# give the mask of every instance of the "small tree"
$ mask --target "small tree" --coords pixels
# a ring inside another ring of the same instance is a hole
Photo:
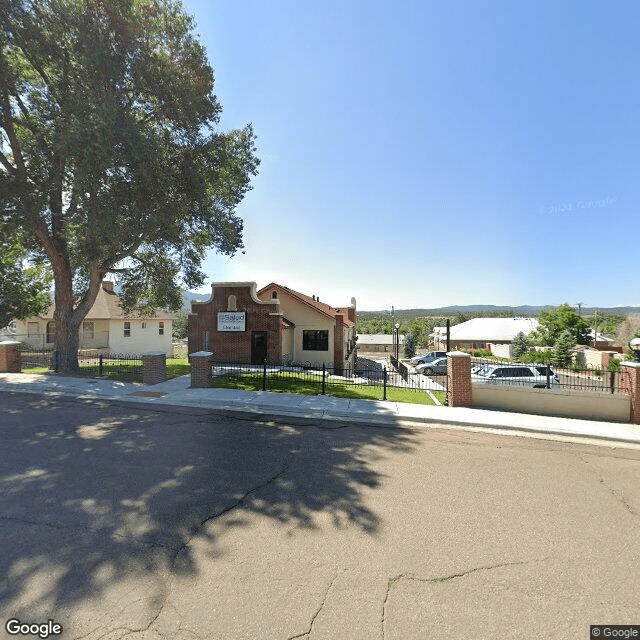
[[[523,332],[519,332],[512,342],[512,358],[517,359],[526,353],[531,349],[531,343],[527,337]]]
[[[538,317],[539,327],[531,336],[538,344],[545,346],[555,346],[560,337],[563,332],[567,331],[572,335],[573,344],[580,344],[584,345],[589,344],[589,323],[583,318],[569,305],[565,303],[554,309],[540,312]]]
[[[568,366],[571,362],[575,345],[574,337],[569,330],[566,330],[561,333],[556,342],[552,357],[552,363],[558,366],[564,367]]]
[[[406,358],[410,358],[414,356],[416,351],[417,341],[417,337],[412,333],[408,333],[405,338],[404,345],[404,355]]]

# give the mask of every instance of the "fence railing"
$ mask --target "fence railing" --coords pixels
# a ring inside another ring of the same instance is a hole
[[[561,367],[551,364],[536,364],[494,360],[486,358],[472,358],[472,382],[478,384],[485,383],[531,387],[565,389],[594,392],[617,393],[622,393],[626,390],[621,388],[621,381],[619,372],[613,371],[604,371],[599,367],[578,366]]]
[[[116,378],[121,381],[141,381],[143,377],[143,360],[141,355],[135,354],[108,354],[88,353],[81,350],[78,354],[79,371],[76,373],[90,377],[97,377]],[[58,362],[57,351],[48,349],[36,349],[27,345],[23,344],[21,350],[21,362],[22,370],[39,369],[44,368],[54,371],[58,371]]]
[[[381,363],[359,357],[355,366],[335,368],[324,363],[291,363],[284,365],[265,362],[260,365],[226,361],[212,363],[210,378],[213,387],[230,387],[257,390],[288,391],[324,395],[338,395],[356,387],[379,391],[381,399],[388,399],[387,389],[400,388],[417,392],[437,391],[446,392],[446,388],[426,377],[404,375],[394,367],[392,363]]]

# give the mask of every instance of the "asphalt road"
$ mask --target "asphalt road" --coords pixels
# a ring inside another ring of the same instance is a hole
[[[3,629],[6,619],[62,624],[64,640],[257,639],[488,639],[503,638],[588,639],[590,623],[640,624],[638,581],[640,573],[640,451],[446,430],[350,427],[325,428],[222,419],[212,411],[49,399],[35,395],[6,393],[0,400],[0,607],[4,637],[17,638]]]

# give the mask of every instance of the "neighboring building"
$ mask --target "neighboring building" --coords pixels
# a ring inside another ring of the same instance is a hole
[[[520,331],[526,335],[538,328],[538,320],[534,318],[509,318],[476,318],[450,327],[450,349],[457,349],[469,348],[476,349],[490,349],[490,344],[510,344]],[[436,349],[446,349],[446,327],[435,327],[434,332],[430,335]]]
[[[308,296],[273,282],[257,292],[255,282],[212,283],[212,296],[208,302],[192,301],[192,312],[188,320],[189,353],[205,350],[213,353],[215,361],[261,364],[266,360],[273,364],[296,362],[330,366],[338,370],[353,367],[356,355],[356,317],[355,298],[351,299],[351,306],[339,309],[321,302],[314,296]]]
[[[393,334],[358,334],[358,351],[361,353],[365,352],[372,353],[388,353],[393,354],[395,343]],[[401,334],[399,337],[400,347],[403,347],[405,336]]]
[[[172,325],[177,316],[167,311],[158,311],[156,315],[149,317],[143,317],[136,313],[125,316],[120,304],[120,298],[114,291],[112,282],[104,281],[93,305],[80,326],[80,349],[98,349],[105,352],[128,354],[136,354],[157,351],[171,355],[172,345]],[[53,320],[54,305],[51,305],[45,314],[12,323],[11,330],[14,338],[36,348],[52,348],[55,338],[55,324]]]

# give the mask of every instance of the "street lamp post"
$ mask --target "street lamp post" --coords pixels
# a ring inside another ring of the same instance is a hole
[[[399,323],[395,323],[395,330],[396,338],[395,342],[396,348],[395,357],[397,362],[399,359],[399,327],[400,327]]]

